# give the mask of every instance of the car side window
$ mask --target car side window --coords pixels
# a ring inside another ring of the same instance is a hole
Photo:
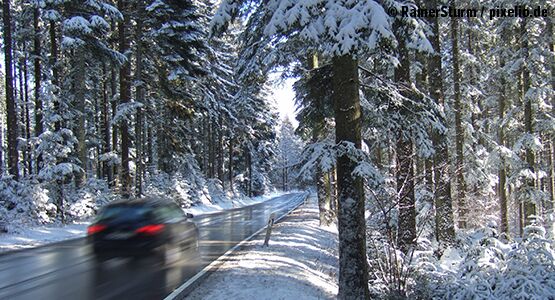
[[[169,212],[168,208],[164,206],[161,206],[157,208],[156,207],[155,212],[157,218],[164,222],[171,222],[172,217],[170,212]]]
[[[170,205],[170,208],[172,212],[172,214],[177,220],[181,221],[185,219],[186,219],[186,217],[184,213],[181,208],[180,208],[176,205]]]
[[[183,220],[185,216],[178,211],[172,206],[167,206],[165,205],[160,207],[157,210],[157,214],[163,220],[167,222],[179,222]]]

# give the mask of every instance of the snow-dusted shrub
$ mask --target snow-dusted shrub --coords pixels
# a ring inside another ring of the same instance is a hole
[[[553,240],[546,240],[546,233],[543,227],[537,226],[527,226],[524,231],[524,237],[522,241],[513,246],[506,256],[506,263],[502,273],[501,279],[494,288],[494,294],[496,298],[515,299],[555,299],[555,252],[553,248]]]
[[[219,179],[215,178],[213,178],[207,180],[207,188],[213,202],[217,202],[222,199],[226,198],[222,183]]]
[[[95,215],[99,208],[105,205],[116,197],[112,192],[105,180],[90,178],[85,186],[75,192],[68,195],[69,196],[65,206],[67,216],[69,220],[77,220],[89,218]]]
[[[25,227],[48,224],[64,221],[65,222],[85,219],[94,215],[99,208],[113,199],[113,195],[105,181],[91,178],[83,188],[77,189],[71,184],[62,185],[52,182],[42,182],[25,178],[18,181],[5,177],[0,180],[0,215],[4,224],[4,229],[13,232]],[[59,213],[57,205],[60,201],[63,196],[62,206],[63,216]]]
[[[393,297],[394,298],[404,296],[406,290],[409,268],[408,270],[409,262],[412,257],[406,255],[397,247],[393,238],[387,234],[383,234],[378,231],[373,231],[368,234],[368,245],[367,250],[370,274],[370,284],[369,286],[371,295],[375,298]]]
[[[524,237],[520,240],[505,242],[497,238],[495,230],[487,227],[461,236],[460,243],[457,249],[448,249],[440,261],[431,256],[429,262],[423,264],[416,258],[416,266],[415,287],[426,288],[429,298],[440,299],[555,299],[555,253],[553,249],[553,241],[546,239],[544,227],[532,225],[525,228]],[[462,255],[460,262],[451,263],[453,258],[444,258],[454,251]]]
[[[372,196],[367,206],[367,229],[367,252],[370,268],[370,291],[374,298],[393,298],[428,299],[430,294],[430,287],[441,280],[436,265],[437,260],[435,256],[436,250],[432,242],[434,238],[434,225],[433,196],[426,184],[417,184],[416,189],[416,202],[417,242],[407,253],[403,253],[398,245],[398,216],[399,212],[397,203],[390,199],[396,199],[395,178],[388,176],[383,179],[383,183],[368,193]],[[430,276],[430,272],[436,275],[435,277]]]
[[[263,173],[259,172],[253,172],[252,181],[252,196],[260,196],[270,191],[271,189],[271,182],[267,175]]]
[[[162,172],[149,177],[147,181],[145,190],[147,195],[158,195],[172,199],[181,205],[182,207],[187,208],[197,203],[211,200],[209,192],[204,179],[200,178],[190,178],[195,177],[190,174],[186,176],[181,173],[177,173],[171,176],[166,173]]]
[[[43,224],[52,222],[55,214],[55,207],[50,199],[50,195],[49,191],[44,184],[41,184],[33,180],[24,179],[18,182],[8,177],[3,177],[0,181],[0,205],[3,209],[3,220],[5,224],[4,228],[10,231],[16,231],[20,228],[25,226]]]

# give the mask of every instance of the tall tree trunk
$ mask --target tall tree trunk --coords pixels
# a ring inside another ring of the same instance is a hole
[[[201,167],[207,177],[210,178],[210,157],[209,159],[210,151],[210,137],[209,122],[209,118],[210,117],[206,116],[202,119],[202,123],[203,131],[204,129],[203,135],[205,138],[203,142],[203,151],[202,149],[203,157],[203,163]]]
[[[224,167],[224,158],[223,137],[223,118],[220,113],[219,119],[218,134],[218,139],[217,146],[218,144],[217,159],[217,175],[222,185],[222,188],[225,192],[225,188]]]
[[[315,173],[316,181],[317,194],[318,200],[320,225],[329,225],[330,221],[328,217],[329,216],[327,212],[326,201],[325,201],[327,196],[326,193],[326,188],[325,190],[326,183],[325,179],[323,175],[324,173],[320,171]]]
[[[461,91],[460,87],[461,75],[459,57],[459,49],[458,18],[450,18],[452,50],[453,77],[454,91],[455,130],[456,166],[456,174],[458,186],[457,185],[459,228],[466,228],[466,186],[464,175],[464,158],[463,154],[464,140],[464,133],[462,125],[462,120],[463,110],[461,102]]]
[[[84,52],[81,49],[75,52],[73,59],[75,71],[74,72],[74,83],[75,107],[78,112],[77,123],[75,127],[76,137],[78,141],[77,152],[82,171],[77,174],[75,178],[76,184],[78,186],[83,186],[87,177],[88,157],[87,152],[85,118],[86,118],[85,88],[85,73],[84,71],[86,67],[85,56]]]
[[[117,85],[116,66],[112,63],[110,86],[110,99],[111,105],[112,119],[114,118],[117,111],[118,100],[116,96],[118,92],[117,89]],[[112,132],[111,136],[112,140],[112,151],[117,153],[118,147],[118,133],[119,129],[117,125],[113,124],[111,132]],[[113,181],[109,183],[112,187],[116,184],[118,173],[118,167],[116,163],[112,167]]]
[[[32,153],[30,148],[31,130],[30,111],[30,107],[28,81],[28,72],[27,55],[25,55],[23,59],[23,85],[24,97],[25,101],[23,106],[24,110],[25,118],[25,136],[26,140],[25,151],[27,152],[27,156],[25,160],[25,164],[27,165],[28,174],[32,174],[33,170]],[[24,46],[25,53],[26,51]]]
[[[500,230],[502,232],[509,233],[508,210],[508,202],[506,188],[506,177],[505,160],[501,155],[501,161],[499,165],[498,180],[498,190],[500,205],[500,221],[501,219]],[[501,123],[504,118],[505,104],[505,96],[503,91],[498,100],[499,118]],[[504,138],[504,130],[503,126],[498,126],[498,140],[499,146],[503,147],[505,143]],[[503,89],[505,85],[504,80],[501,85]]]
[[[395,171],[397,189],[399,214],[397,243],[401,250],[405,253],[409,252],[416,242],[416,205],[414,189],[414,167],[412,133],[404,128],[400,128],[396,135],[396,173]],[[406,46],[402,32],[404,32],[403,25],[399,24],[394,24],[395,30],[398,37],[398,51],[400,63],[395,70],[394,77],[397,85],[400,89],[400,94],[407,98],[413,97],[410,87],[410,63],[408,50]],[[407,108],[408,102],[400,108],[400,116],[408,116],[413,113]]]
[[[330,189],[331,187],[330,196],[331,194],[330,205],[331,213],[334,218],[337,216],[338,212],[338,198],[337,177],[337,168],[335,165],[330,172]]]
[[[234,169],[233,162],[233,142],[234,140],[231,136],[229,139],[229,154],[228,152],[229,157],[228,162],[229,166],[228,170],[230,191],[233,193],[234,193],[233,177],[233,167]]]
[[[532,97],[527,95],[531,85],[530,78],[530,71],[526,63],[528,60],[528,38],[526,24],[526,18],[522,18],[520,30],[522,47],[521,48],[524,52],[524,59],[525,63],[522,69],[522,80],[523,84],[522,89],[522,97],[524,106],[525,126],[525,132],[530,136],[534,135],[533,124]],[[529,199],[523,202],[524,225],[530,224],[530,217],[536,214],[537,206]],[[532,174],[535,174],[535,155],[532,149],[528,146],[526,149],[526,160],[528,167]],[[526,179],[528,189],[535,189],[535,184],[534,179]]]
[[[502,154],[500,156],[500,160],[498,174],[498,190],[500,209],[500,231],[509,234],[508,200],[506,186],[506,173],[505,160]],[[505,146],[505,140],[504,125],[506,97],[505,91],[507,87],[507,83],[504,75],[501,76],[499,85],[501,89],[498,101],[499,121],[499,125],[497,130],[498,144],[501,148]],[[505,68],[505,59],[502,55],[500,58],[500,69]],[[506,35],[502,32],[502,38]]]
[[[57,90],[54,93],[56,98],[54,102],[54,111],[58,114],[60,113],[59,108],[60,106],[59,101],[59,97],[58,99],[59,94],[58,90],[60,86],[59,83],[58,55],[58,47],[56,31],[56,25],[55,21],[50,21],[49,27],[50,43],[51,46],[50,51],[50,63],[52,70],[52,78],[53,84]],[[62,121],[56,121],[54,125],[55,131],[59,131],[62,125]]]
[[[94,133],[95,137],[99,137],[102,133],[103,122],[101,122],[102,110],[103,110],[102,105],[103,105],[102,101],[103,93],[102,86],[102,82],[104,79],[101,74],[99,78],[102,81],[95,80],[93,83],[94,99],[93,97],[94,107],[94,125],[95,131]],[[103,147],[101,143],[95,143],[95,156],[94,162],[96,178],[99,179],[103,177],[103,167],[102,163],[99,158],[103,151]]]
[[[102,94],[102,103],[103,141],[103,152],[107,153],[111,152],[111,143],[110,120],[110,102],[108,98],[107,83],[108,80],[107,69],[105,62],[103,65],[103,71]],[[109,185],[111,186],[113,179],[113,171],[110,162],[104,161],[103,164],[103,173],[107,180]]]
[[[208,168],[208,172],[209,178],[215,178],[215,165],[216,161],[215,150],[215,130],[214,121],[212,117],[209,117],[207,122],[208,128]]]
[[[26,61],[25,57],[22,57],[19,62],[19,67],[17,72],[19,81],[19,92],[21,121],[21,125],[20,135],[25,139],[25,143],[22,148],[22,155],[23,159],[22,163],[23,167],[23,176],[27,176],[30,172],[30,164],[28,147],[29,143],[30,133],[30,125],[28,116],[28,99],[27,84],[26,79],[23,79],[27,76],[26,65]],[[25,46],[23,43],[21,50],[24,54],[26,51]]]
[[[253,179],[252,168],[252,155],[250,149],[250,147],[247,147],[246,152],[247,167],[248,175],[248,184],[247,193],[249,197],[252,197],[253,196],[252,187],[253,187],[252,183]]]
[[[314,173],[316,184],[318,201],[319,209],[319,213],[320,225],[328,225],[332,222],[329,210],[331,209],[330,204],[331,200],[330,193],[326,191],[326,187],[329,187],[329,176],[326,177],[326,173],[321,168],[319,163],[316,167],[315,174]],[[319,68],[319,58],[317,53],[313,53],[308,56],[308,70],[313,70]],[[317,130],[313,130],[312,142],[314,143],[318,142],[321,137]],[[316,101],[315,96],[310,95],[312,101]],[[309,73],[307,76],[311,76]]]
[[[344,153],[337,158],[337,167],[339,198],[338,203],[339,258],[339,286],[338,299],[369,299],[368,278],[368,269],[366,253],[366,231],[364,213],[364,195],[362,178],[353,176],[357,163]],[[358,61],[349,55],[332,58],[333,77],[332,81],[335,122],[336,122],[336,144],[353,143],[357,149],[361,148],[361,111],[359,95]]]
[[[546,18],[547,26],[548,43],[548,47],[551,53],[551,58],[549,62],[550,66],[550,84],[552,91],[555,91],[555,23],[553,18]],[[550,200],[547,205],[546,210],[552,211],[555,207],[555,138],[552,138],[550,142],[549,174],[549,180]],[[550,100],[551,108],[551,112],[552,116],[555,116],[555,96],[553,93]],[[553,223],[550,224],[553,226]]]
[[[124,197],[129,197],[131,194],[131,176],[129,166],[129,154],[130,138],[128,130],[128,125],[126,120],[122,120],[120,127],[121,131],[121,161],[122,165],[121,176],[121,184],[122,188],[121,192]],[[124,19],[120,22],[118,27],[119,41],[119,53],[126,53],[129,48],[129,42],[126,35],[127,28],[129,21],[129,15],[127,12],[127,0],[118,0],[118,9],[124,14]],[[128,60],[121,66],[120,71],[119,84],[120,82],[120,104],[127,104],[130,100],[130,56]]]
[[[452,245],[455,240],[455,235],[451,191],[451,184],[449,170],[449,153],[447,139],[447,135],[432,128],[432,139],[436,154],[433,158],[434,188],[434,194],[436,213],[435,219],[436,231],[436,237],[440,244]],[[444,107],[444,101],[441,50],[439,23],[438,18],[429,18],[433,33],[430,39],[435,52],[430,58],[429,63],[429,91],[431,98],[435,100],[438,105]],[[439,5],[436,0],[430,2],[431,8],[435,8]]]
[[[38,7],[35,7],[33,13],[34,37],[34,91],[35,111],[34,109],[35,117],[35,126],[34,130],[35,132],[34,136],[39,137],[43,132],[43,109],[42,100],[40,94],[42,74],[41,67],[41,44],[40,33],[39,20],[40,12]],[[36,159],[36,173],[38,174],[40,171],[42,161],[42,157],[38,156]]]
[[[5,94],[6,104],[7,126],[8,161],[8,166],[9,174],[13,176],[15,180],[19,180],[19,168],[18,163],[19,157],[17,147],[17,136],[18,126],[15,101],[14,94],[12,64],[13,66],[12,55],[12,42],[11,21],[10,0],[3,0],[3,23],[4,27],[3,32],[4,52],[4,57],[5,61],[4,65],[5,69]]]
[[[137,43],[136,50],[136,60],[135,81],[137,82],[136,91],[136,100],[139,104],[144,102],[144,94],[143,69],[143,43],[142,39],[143,31],[143,20],[144,6],[143,1],[139,1],[137,9],[136,30],[135,38]],[[135,131],[136,139],[136,156],[135,193],[139,198],[143,193],[143,188],[142,184],[143,180],[142,176],[144,167],[143,152],[144,143],[143,140],[143,112],[142,108],[138,108],[136,115]]]
[[[53,109],[55,113],[61,115],[62,113],[60,110],[60,95],[59,91],[60,87],[60,72],[58,64],[58,46],[56,22],[52,20],[49,23],[50,52],[50,64],[52,71],[52,82],[55,88],[54,93]],[[57,215],[61,217],[62,222],[65,222],[64,209],[63,210],[64,202],[63,185],[63,180],[56,180],[56,185],[59,191],[59,197],[56,202],[56,211]],[[55,121],[54,126],[55,131],[59,132],[64,124],[63,119]]]

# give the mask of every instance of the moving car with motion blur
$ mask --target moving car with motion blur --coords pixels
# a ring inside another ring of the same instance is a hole
[[[179,206],[169,199],[157,198],[143,198],[128,200],[118,200],[111,203],[100,210],[95,220],[88,228],[87,232],[90,245],[96,258],[101,261],[116,257],[142,257],[152,255],[156,255],[167,263],[188,251],[198,251],[198,230],[196,225],[190,220],[194,217],[190,214],[185,214]]]

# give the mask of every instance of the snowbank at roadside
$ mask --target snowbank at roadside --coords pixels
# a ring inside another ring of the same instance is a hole
[[[247,243],[240,249],[226,258],[221,267],[208,277],[193,291],[188,295],[187,299],[325,299],[335,299],[337,295],[337,277],[338,271],[337,232],[335,228],[319,228],[318,210],[315,198],[311,197],[308,204],[302,206],[280,222],[274,226],[268,248],[263,246],[264,238],[263,233]]]
[[[216,213],[225,210],[233,209],[251,205],[263,202],[268,200],[285,194],[284,192],[276,192],[278,191],[268,194],[252,198],[246,197],[234,197],[230,199],[228,198],[213,198],[213,202],[206,201],[198,205],[193,206],[183,210],[194,215],[208,214],[212,213]],[[286,193],[291,193],[296,191],[290,191]]]
[[[90,222],[76,222],[76,223],[63,226],[55,226],[51,225],[22,229],[18,233],[10,234],[0,234],[0,252],[40,246],[41,245],[80,237],[86,235],[86,229],[89,223]]]

